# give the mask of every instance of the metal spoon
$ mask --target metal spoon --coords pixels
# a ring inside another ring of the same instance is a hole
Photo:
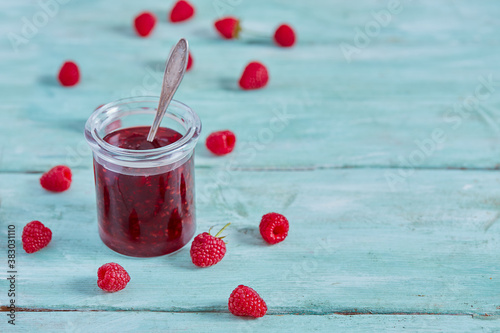
[[[157,110],[156,116],[148,134],[147,141],[152,142],[154,139],[157,131],[163,118],[168,106],[172,99],[175,92],[180,84],[185,73],[188,59],[188,43],[186,39],[182,38],[175,46],[172,50],[166,64],[166,68],[164,74],[162,87],[159,104]]]

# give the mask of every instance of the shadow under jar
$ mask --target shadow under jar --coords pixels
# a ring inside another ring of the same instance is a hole
[[[104,243],[113,250],[121,254],[137,257],[151,257],[164,255],[177,251],[189,242],[194,235],[196,227],[195,211],[194,156],[194,149],[201,131],[201,123],[197,114],[186,105],[174,100],[170,104],[153,143],[146,140],[155,115],[159,97],[138,97],[124,99],[101,106],[89,118],[85,127],[85,137],[93,152],[99,235]]]

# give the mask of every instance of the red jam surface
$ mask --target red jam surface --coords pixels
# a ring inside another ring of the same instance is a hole
[[[136,176],[117,173],[106,168],[94,160],[94,168],[96,187],[99,228],[100,237],[108,247],[121,254],[138,257],[150,257],[164,255],[175,251],[183,247],[193,237],[195,230],[195,209],[194,198],[193,155],[183,165],[171,171],[145,176]],[[150,143],[146,140],[150,127],[133,127],[121,129],[111,133],[104,137],[105,141],[117,147],[134,150],[143,150],[163,147],[180,139],[182,135],[174,130],[167,128],[159,128],[154,141]]]

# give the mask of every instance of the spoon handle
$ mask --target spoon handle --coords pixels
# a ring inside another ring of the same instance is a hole
[[[147,138],[147,141],[152,142],[154,139],[161,122],[169,104],[171,101],[177,89],[180,84],[185,73],[188,59],[188,43],[186,39],[182,38],[175,46],[172,50],[166,64],[166,68],[164,74],[160,99],[157,111],[154,121]]]

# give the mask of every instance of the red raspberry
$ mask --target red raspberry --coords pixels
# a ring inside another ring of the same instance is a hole
[[[187,64],[186,71],[189,71],[191,68],[193,64],[193,59],[190,51],[188,54],[188,60]]]
[[[76,85],[79,81],[80,77],[79,69],[76,63],[75,63],[71,61],[67,61],[61,67],[58,75],[58,79],[63,86],[72,86]]]
[[[283,24],[279,26],[275,32],[274,37],[275,42],[280,46],[285,47],[289,47],[293,46],[296,40],[295,32],[294,31],[291,26],[290,26],[286,24]]]
[[[269,75],[266,67],[262,63],[258,62],[250,62],[246,67],[239,81],[240,87],[245,90],[260,89],[266,85],[269,79]]]
[[[154,14],[150,12],[142,12],[142,13],[135,17],[134,23],[135,29],[137,34],[142,37],[146,37],[150,35],[150,34],[153,30],[156,24],[156,18]]]
[[[52,237],[52,233],[50,229],[46,227],[39,221],[32,221],[27,224],[23,229],[22,237],[23,249],[28,253],[32,253],[36,252],[45,247],[50,243]]]
[[[230,153],[234,149],[236,141],[235,135],[231,130],[227,130],[220,131],[214,132],[209,135],[206,140],[206,148],[216,155],[224,155]]]
[[[263,216],[260,223],[259,227],[261,235],[265,241],[271,244],[275,244],[283,241],[287,236],[289,229],[289,223],[285,216],[277,213],[268,213]]]
[[[97,272],[98,278],[97,284],[99,288],[105,291],[110,292],[116,292],[125,288],[127,284],[130,280],[130,277],[126,270],[120,265],[116,263],[107,263],[100,267]]]
[[[228,222],[215,236],[210,235],[210,233],[205,232],[196,236],[192,243],[190,253],[193,264],[199,267],[208,267],[216,264],[222,260],[226,252],[226,247],[224,241],[221,239],[225,237],[218,237],[224,229],[230,225]]]
[[[267,306],[265,302],[259,295],[256,291],[249,287],[243,285],[239,285],[236,289],[234,289],[229,298],[228,305],[229,310],[233,315],[240,316],[251,316],[257,318],[262,317],[266,314],[267,310]]]
[[[216,21],[214,24],[216,29],[223,38],[227,39],[231,39],[238,38],[241,30],[240,23],[238,19],[233,17],[226,17]]]
[[[54,167],[47,172],[42,175],[40,179],[40,183],[43,188],[50,191],[57,192],[61,192],[66,191],[70,187],[72,179],[72,174],[70,168],[66,166],[61,165]]]
[[[180,0],[175,3],[170,13],[170,21],[174,23],[179,22],[185,21],[189,19],[195,14],[195,10],[193,6],[189,2],[184,0]]]

